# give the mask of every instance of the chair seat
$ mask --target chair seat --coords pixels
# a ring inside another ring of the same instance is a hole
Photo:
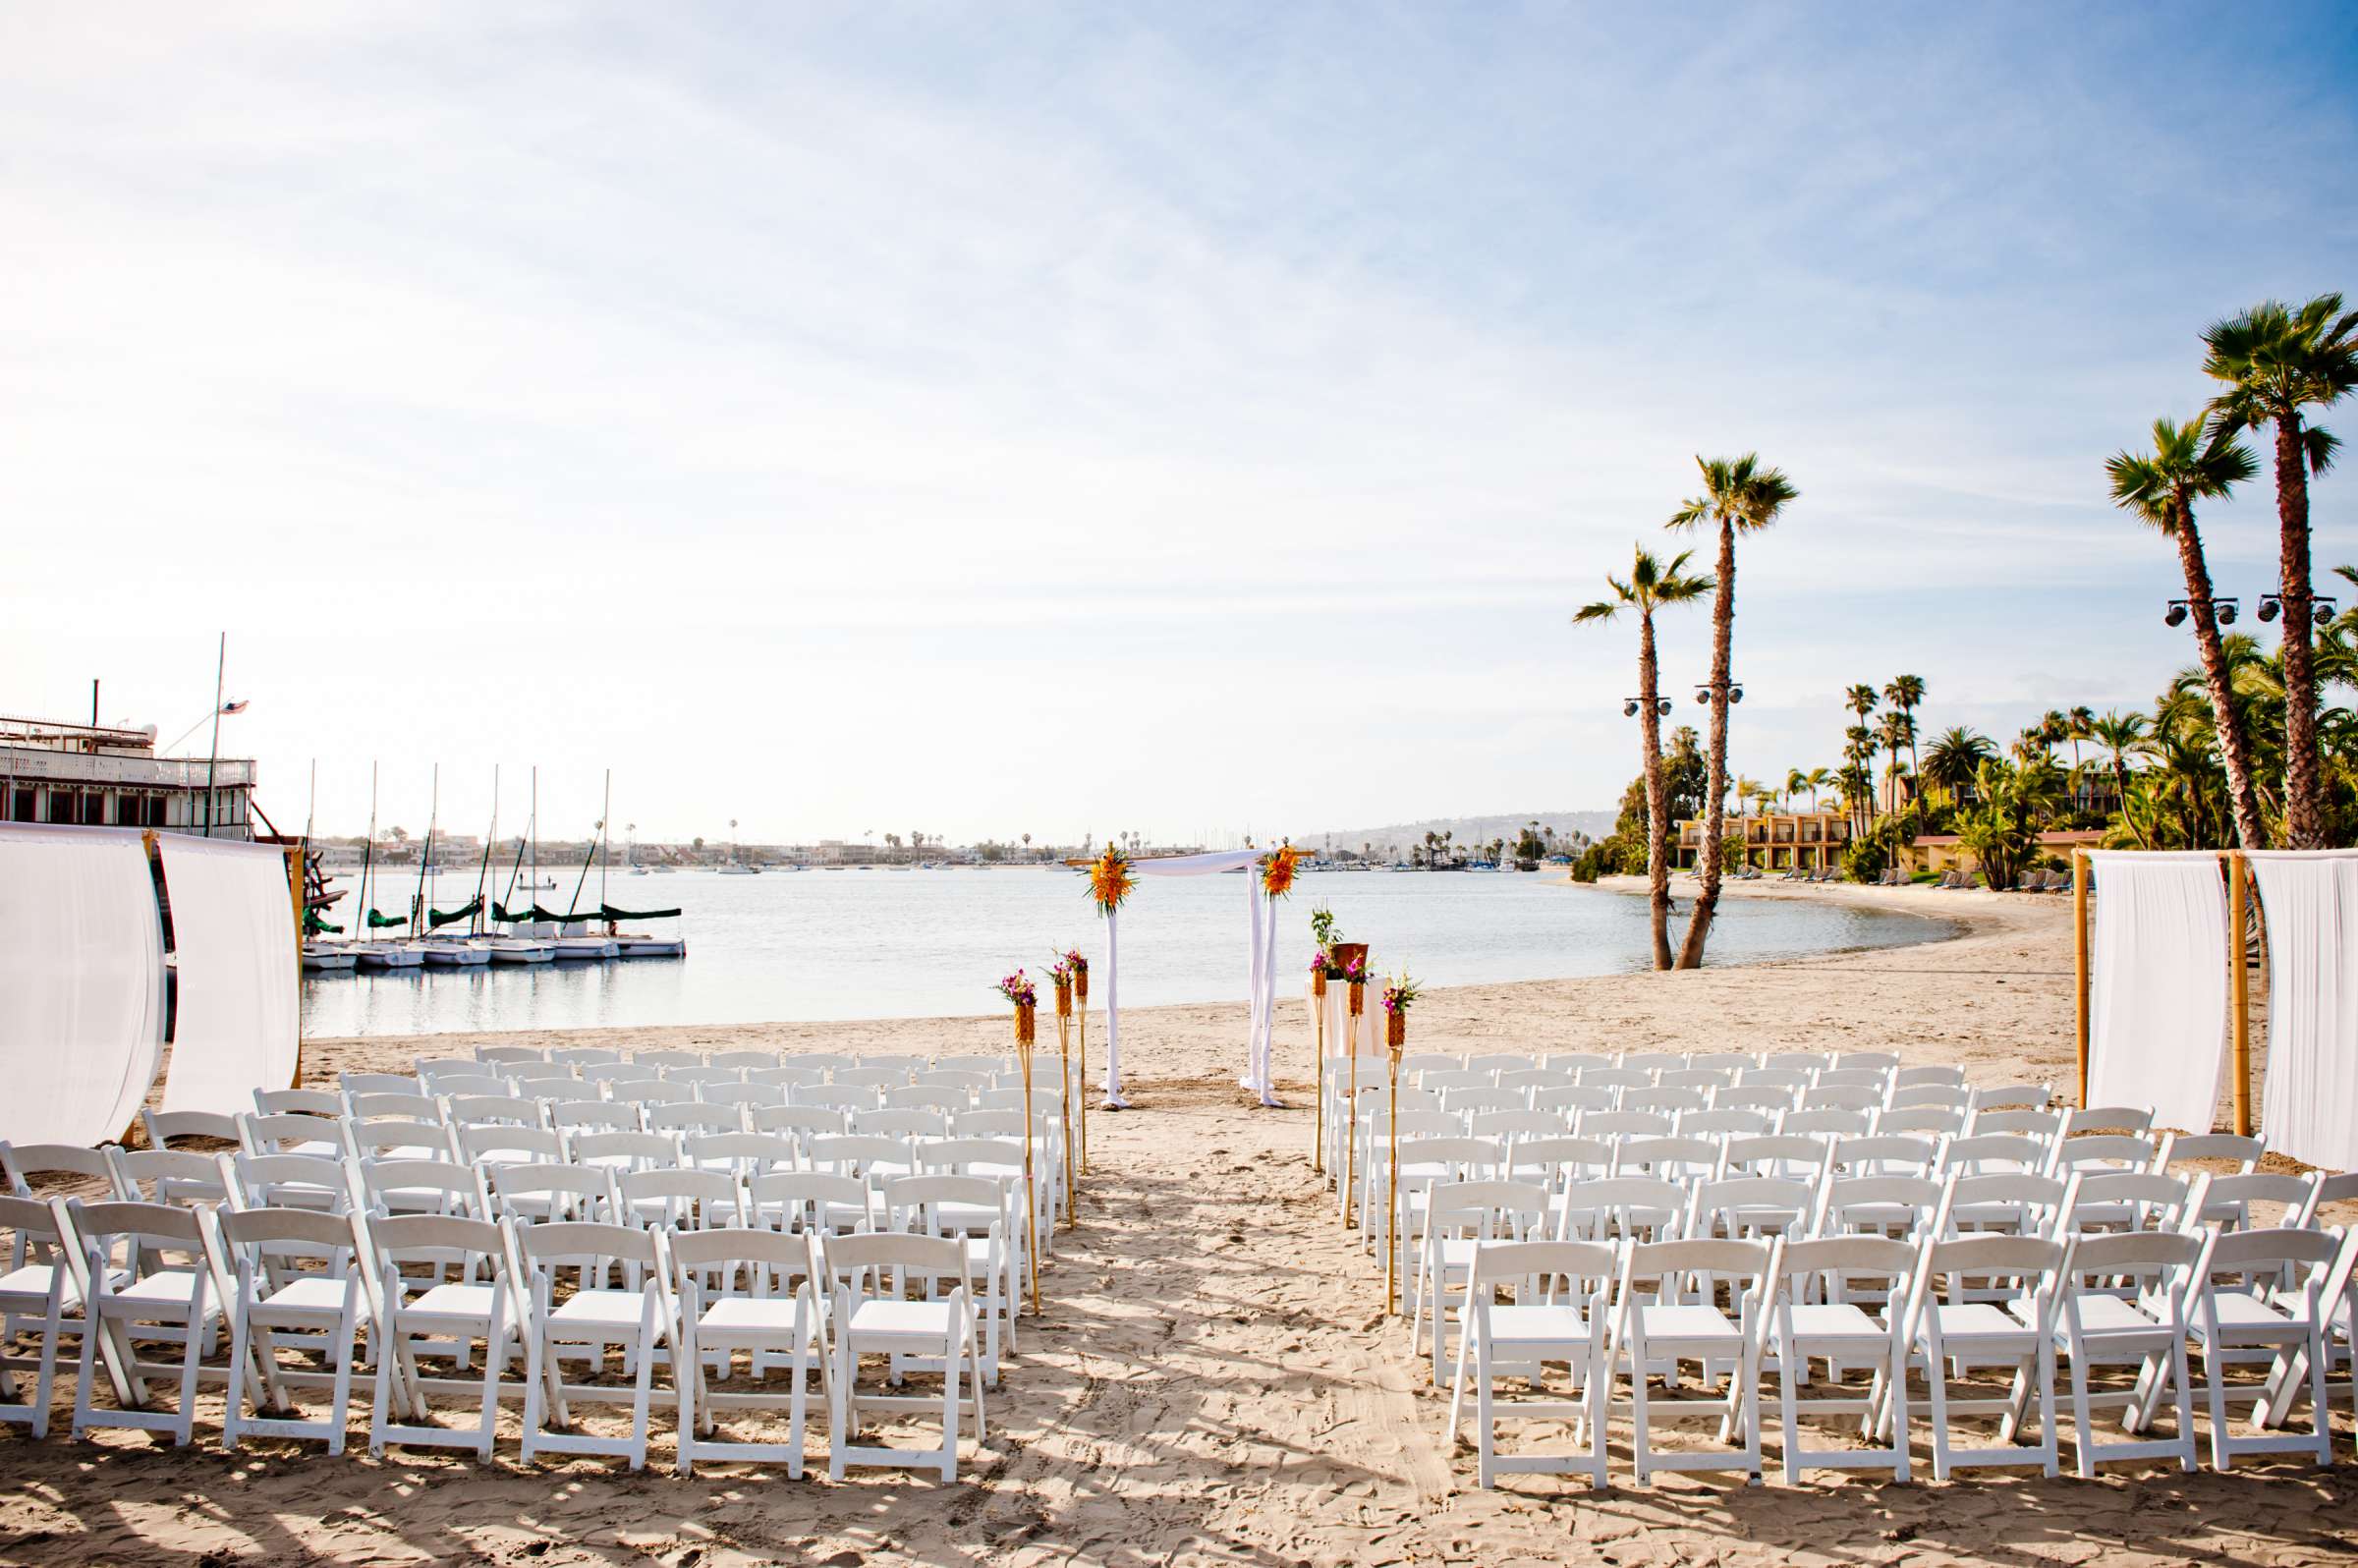
[[[258,1305],[271,1310],[317,1312],[333,1316],[341,1312],[345,1296],[345,1280],[325,1275],[307,1275],[292,1280],[262,1296]]]
[[[635,1332],[641,1322],[645,1299],[640,1292],[608,1289],[580,1290],[547,1315],[546,1322],[560,1329],[622,1328]]]
[[[488,1284],[451,1282],[434,1285],[409,1301],[400,1309],[405,1315],[457,1319],[487,1320],[492,1309],[495,1288]]]
[[[1953,1345],[1965,1343],[2022,1345],[2029,1341],[2032,1330],[2010,1313],[1994,1303],[1937,1304],[1932,1309],[1944,1344]]]
[[[2105,1294],[2081,1294],[2076,1301],[2083,1334],[2089,1337],[2168,1334],[2167,1328],[2133,1301]]]
[[[1639,1307],[1637,1315],[1643,1334],[1649,1342],[1723,1341],[1738,1344],[1742,1337],[1740,1329],[1715,1307],[1697,1305],[1652,1305]]]
[[[888,1337],[922,1339],[936,1343],[944,1341],[953,1328],[950,1303],[873,1299],[861,1302],[853,1311],[847,1331],[856,1338]]]
[[[2221,1331],[2230,1338],[2252,1336],[2290,1339],[2306,1334],[2306,1314],[2296,1316],[2243,1292],[2222,1292],[2215,1297],[2216,1310]],[[2191,1325],[2192,1331],[2199,1338],[2205,1331],[2204,1319],[2197,1314]]]
[[[1572,1305],[1496,1305],[1489,1309],[1490,1338],[1494,1353],[1516,1346],[1558,1343],[1587,1344],[1592,1334],[1584,1313]]]
[[[198,1274],[186,1270],[161,1270],[131,1281],[113,1292],[114,1303],[135,1308],[164,1306],[186,1309],[193,1300],[197,1286]]]
[[[1889,1341],[1888,1327],[1853,1303],[1822,1303],[1794,1305],[1790,1310],[1794,1340],[1808,1344],[1856,1343],[1867,1345],[1886,1345]],[[1770,1317],[1771,1344],[1782,1344],[1782,1326],[1777,1316]]]
[[[699,1331],[728,1334],[755,1333],[790,1335],[794,1324],[797,1301],[791,1296],[753,1297],[729,1296],[711,1302],[699,1319]],[[818,1321],[815,1313],[806,1323],[806,1337],[814,1336]]]
[[[29,1264],[0,1275],[0,1298],[36,1298],[43,1308],[58,1272],[53,1264]],[[62,1285],[63,1300],[68,1307],[79,1307],[80,1294],[71,1276],[66,1275]]]

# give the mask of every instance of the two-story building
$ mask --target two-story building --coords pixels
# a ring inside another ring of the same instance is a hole
[[[1850,835],[1850,821],[1841,812],[1829,810],[1822,812],[1726,817],[1724,829],[1726,840],[1743,844],[1745,863],[1765,870],[1815,869],[1837,864]],[[1694,868],[1700,854],[1705,824],[1700,818],[1678,821],[1674,857],[1677,868]]]
[[[183,833],[253,839],[252,801],[256,765],[252,758],[175,758],[156,756],[154,728],[130,729],[0,716],[0,821],[137,827]]]

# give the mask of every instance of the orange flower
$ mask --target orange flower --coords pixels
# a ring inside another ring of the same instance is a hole
[[[1300,854],[1292,845],[1287,844],[1280,847],[1265,863],[1263,873],[1264,892],[1272,899],[1287,896],[1295,876]]]
[[[1102,914],[1112,914],[1132,891],[1135,879],[1128,859],[1115,846],[1108,844],[1106,851],[1092,866],[1090,876],[1092,897]]]

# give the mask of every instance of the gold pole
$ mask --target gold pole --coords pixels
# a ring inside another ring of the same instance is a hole
[[[1357,1228],[1358,1216],[1354,1213],[1351,1189],[1356,1171],[1357,1067],[1358,1058],[1357,1034],[1361,1012],[1353,1010],[1346,1025],[1346,1041],[1350,1052],[1349,1096],[1346,1108],[1346,1158],[1344,1168],[1339,1174],[1342,1190],[1344,1217],[1347,1228]]]
[[[1321,974],[1314,984],[1311,1004],[1314,1020],[1314,1059],[1312,1081],[1314,1099],[1314,1173],[1323,1175],[1323,1010],[1325,995],[1325,979]]]
[[[1079,1102],[1080,1163],[1083,1174],[1089,1171],[1088,1116],[1090,1094],[1088,1086],[1087,1020],[1088,1013],[1086,983],[1082,981],[1077,988],[1079,1006],[1078,1021],[1078,1047],[1081,1088]]]
[[[1034,1166],[1033,1050],[1034,1041],[1025,1026],[1025,1009],[1018,1005],[1015,1011],[1015,1031],[1026,1093],[1024,1188],[1029,1269],[1034,1316],[1039,1312],[1039,1260],[1037,1199]]]
[[[2076,1052],[2080,1107],[2088,1106],[2090,1051],[2090,998],[2089,885],[2090,864],[2085,851],[2075,849],[2072,853],[2075,924],[2075,991]]]
[[[2232,1014],[2233,1107],[2235,1134],[2251,1136],[2249,970],[2245,941],[2247,862],[2241,853],[2231,852],[2227,855],[2229,885]]]

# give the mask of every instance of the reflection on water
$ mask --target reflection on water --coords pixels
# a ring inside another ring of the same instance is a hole
[[[1075,873],[1052,869],[808,872],[728,878],[707,872],[613,879],[607,894],[618,906],[682,906],[688,959],[317,976],[304,981],[306,1033],[320,1037],[527,1029],[981,1014],[998,1010],[994,980],[1019,964],[1039,972],[1061,946],[1079,945],[1102,971],[1106,932]],[[1650,949],[1644,899],[1520,874],[1330,873],[1304,876],[1276,913],[1281,994],[1297,994],[1311,947],[1307,922],[1314,907],[1331,907],[1347,936],[1371,942],[1378,969],[1405,967],[1430,985],[1613,974],[1646,968]],[[1248,991],[1246,875],[1147,880],[1120,915],[1121,999],[1126,1006],[1242,999]],[[1725,901],[1712,937],[1712,962],[1726,964],[1922,941],[1946,933],[1945,924],[1817,900]],[[389,882],[371,901],[384,910],[406,908],[412,884]],[[441,878],[434,902],[453,908],[473,896],[472,876],[464,888]]]

